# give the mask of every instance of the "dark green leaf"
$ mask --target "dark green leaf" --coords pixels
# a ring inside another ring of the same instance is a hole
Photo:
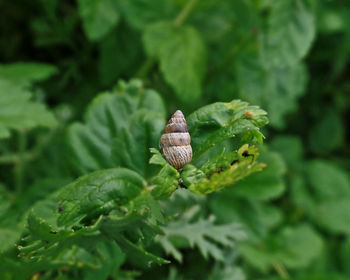
[[[194,28],[186,26],[182,27],[175,27],[171,22],[159,22],[149,26],[146,30],[144,36],[144,42],[146,51],[149,56],[159,60],[161,70],[164,75],[166,81],[173,87],[178,98],[183,101],[188,103],[194,100],[198,100],[202,93],[201,85],[204,77],[206,66],[206,49],[199,34]]]
[[[255,267],[261,271],[265,272],[272,266],[278,265],[280,263],[284,264],[287,268],[302,268],[308,266],[318,255],[322,251],[323,242],[320,236],[308,225],[302,225],[294,228],[290,227],[285,227],[274,237],[273,237],[264,244],[254,246],[248,244],[243,246],[242,251],[244,258]]]
[[[282,128],[285,124],[283,117],[288,113],[295,111],[298,99],[304,92],[306,85],[307,76],[305,68],[303,64],[297,63],[290,66],[278,66],[271,68],[266,67],[258,57],[256,53],[249,53],[241,57],[236,65],[236,72],[240,97],[252,103],[260,105],[268,111],[270,121],[272,125],[278,128]]]
[[[112,0],[78,0],[79,8],[79,14],[83,20],[83,24],[84,30],[88,37],[92,41],[97,41],[103,37],[118,23],[120,15],[119,14],[119,8],[116,2]]]
[[[85,124],[75,123],[69,127],[68,132],[67,143],[71,152],[70,156],[75,169],[81,174],[100,169],[112,167],[119,165],[131,168],[146,176],[150,176],[147,163],[150,157],[149,148],[158,146],[158,142],[164,122],[165,116],[165,109],[162,100],[156,91],[144,89],[139,81],[135,80],[128,83],[121,82],[118,87],[114,92],[101,94],[94,100],[85,115]],[[128,149],[126,145],[131,145]],[[112,158],[112,149],[114,155]]]
[[[304,1],[294,0],[286,0],[284,1],[277,1],[271,2],[271,11],[268,20],[268,27],[266,31],[262,33],[261,39],[262,45],[261,53],[264,63],[265,64],[275,66],[292,65],[300,61],[308,52],[315,36],[315,18],[311,10],[306,5]]]

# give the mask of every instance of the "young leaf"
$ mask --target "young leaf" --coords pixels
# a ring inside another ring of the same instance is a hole
[[[217,167],[217,170],[212,171],[205,165],[202,169],[198,169],[192,165],[186,165],[181,175],[185,185],[188,186],[188,189],[193,192],[199,194],[206,194],[224,189],[224,188],[232,185],[250,174],[254,172],[261,171],[265,164],[261,164],[256,161],[259,154],[255,146],[249,147],[245,145],[240,148],[238,152],[231,155],[228,162],[224,154],[221,159],[223,161],[218,164],[218,160],[214,158],[215,164],[209,164]],[[226,169],[225,169],[227,165],[230,166]]]
[[[204,77],[206,66],[206,50],[201,38],[197,31],[193,28],[188,26],[176,27],[171,22],[158,22],[147,27],[143,38],[146,51],[149,56],[159,60],[161,70],[164,75],[166,81],[174,88],[175,92],[179,99],[185,102],[192,102],[199,99],[202,93],[201,84]]]
[[[84,30],[86,34],[91,41],[97,41],[103,37],[118,23],[120,15],[119,14],[119,9],[115,1],[111,0],[79,0],[78,2],[79,14],[83,20],[83,24]]]

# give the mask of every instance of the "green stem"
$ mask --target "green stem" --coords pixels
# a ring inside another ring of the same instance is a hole
[[[195,6],[198,1],[199,0],[189,0],[188,2],[180,12],[173,22],[174,27],[180,27],[186,20]],[[147,58],[136,73],[136,77],[142,78],[146,77],[149,72],[154,66],[156,62],[157,61],[153,58]]]
[[[17,165],[20,160],[21,162],[21,160],[26,162],[31,161],[39,157],[45,148],[50,144],[52,139],[56,132],[56,129],[53,129],[43,137],[31,151],[23,151],[20,159],[20,152],[14,153],[10,153],[0,156],[0,166],[1,164],[10,165]]]
[[[25,173],[25,152],[27,144],[27,140],[26,133],[23,131],[18,134],[18,160],[14,169],[15,185],[16,193],[19,194],[22,192],[24,179]]]
[[[141,66],[139,70],[138,71],[137,70],[136,77],[141,78],[143,78],[147,76],[148,72],[152,69],[155,64],[155,59],[151,57],[148,57]]]
[[[198,1],[199,0],[189,0],[189,1],[181,11],[174,21],[174,23],[173,21],[174,26],[178,27],[182,25],[188,17],[191,12],[195,6]]]
[[[278,262],[274,263],[273,262],[273,266],[279,275],[283,280],[289,280],[290,278],[290,277],[286,269],[283,264],[282,264]]]

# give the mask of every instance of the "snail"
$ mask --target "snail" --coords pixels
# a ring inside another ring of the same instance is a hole
[[[183,114],[180,110],[177,110],[172,116],[167,124],[161,137],[159,145],[164,158],[166,159],[168,163],[178,170],[183,168],[186,164],[190,162],[192,158],[192,148],[190,144],[191,140],[187,125],[185,118]]]

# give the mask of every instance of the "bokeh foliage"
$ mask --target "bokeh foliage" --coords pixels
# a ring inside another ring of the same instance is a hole
[[[349,119],[350,4],[341,0],[320,1],[312,0],[207,0],[50,0],[0,1],[0,279],[38,278],[45,279],[247,279],[345,280],[350,277],[350,170],[349,130],[346,125]],[[175,109],[181,109],[187,118],[194,150],[194,161],[180,173],[167,164],[156,149],[165,122]],[[190,191],[178,188],[180,178]],[[237,182],[250,173],[264,169]]]

